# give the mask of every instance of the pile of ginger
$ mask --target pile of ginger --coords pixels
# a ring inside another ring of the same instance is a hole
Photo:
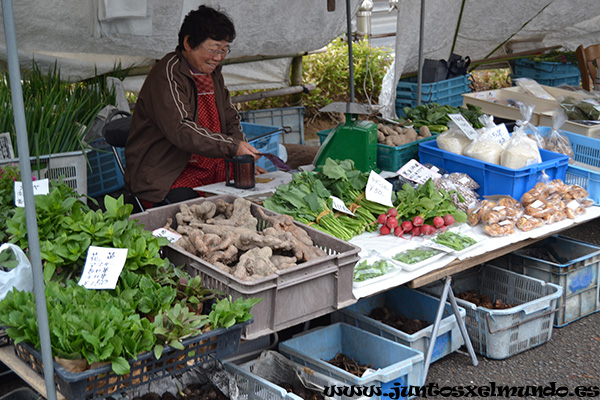
[[[259,217],[264,223],[265,229],[259,230],[259,221],[252,213],[251,201],[237,197],[231,204],[219,198],[214,202],[209,200],[190,205],[182,203],[176,217],[176,229],[172,228],[173,221],[169,219],[165,227],[182,235],[175,245],[197,256],[240,279],[245,280],[259,279],[281,270],[295,266],[300,263],[320,258],[327,255],[323,250],[315,246],[307,231],[296,225],[290,215],[269,215],[260,207],[256,208]]]

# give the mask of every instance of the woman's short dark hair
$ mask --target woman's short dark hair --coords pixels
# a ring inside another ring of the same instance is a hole
[[[185,37],[189,35],[188,42],[192,49],[195,48],[209,38],[218,41],[225,40],[229,42],[233,41],[236,35],[234,25],[230,17],[223,12],[207,6],[201,5],[198,9],[190,12],[185,17],[179,32],[178,41],[178,49],[183,50]]]

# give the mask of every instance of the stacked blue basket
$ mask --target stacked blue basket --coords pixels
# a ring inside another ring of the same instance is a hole
[[[462,106],[463,102],[462,94],[470,92],[470,74],[465,75],[431,83],[423,83],[421,86],[421,101],[423,104],[432,103],[437,103],[443,105],[450,105],[456,107]],[[413,108],[417,106],[418,85],[416,77],[401,79],[398,83],[396,93],[396,112],[398,116],[406,116],[402,108],[409,107]]]

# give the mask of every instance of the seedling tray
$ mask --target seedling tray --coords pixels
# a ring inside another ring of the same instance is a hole
[[[74,373],[67,370],[55,361],[54,366],[56,387],[68,400],[82,400],[101,399],[123,393],[139,386],[186,371],[212,358],[221,359],[226,357],[235,352],[239,346],[242,328],[251,324],[251,320],[235,325],[228,329],[221,328],[181,341],[185,349],[179,350],[169,346],[165,347],[160,358],[156,359],[153,352],[146,352],[129,361],[131,372],[122,376],[113,372],[110,364],[78,373]],[[23,342],[14,345],[16,355],[38,373],[43,376],[43,365],[41,353],[28,344]]]

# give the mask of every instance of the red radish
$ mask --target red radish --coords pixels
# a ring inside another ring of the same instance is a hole
[[[407,220],[401,223],[401,226],[404,231],[407,232],[411,231],[413,229],[413,225],[411,221]]]
[[[446,226],[448,226],[452,225],[455,221],[453,216],[449,214],[446,214],[444,217],[444,222]]]
[[[445,232],[448,228],[448,226],[444,226],[438,229],[439,234],[440,233],[441,233]]]
[[[398,211],[394,208],[393,207],[388,209],[387,214],[388,217],[397,217],[398,213]]]
[[[401,226],[396,226],[394,229],[394,235],[399,237],[403,235],[404,233],[404,231]]]
[[[422,217],[420,216],[415,216],[412,221],[413,226],[418,227],[422,225],[423,225],[424,221]]]
[[[443,219],[441,216],[437,216],[433,218],[433,226],[436,228],[440,228],[445,225],[444,217]]]
[[[387,226],[386,225],[382,225],[380,228],[380,234],[383,235],[387,235],[391,233],[391,229]]]
[[[429,235],[434,233],[435,232],[435,228],[432,226],[428,224],[423,224],[420,228],[421,233],[424,235]]]
[[[387,218],[388,218],[386,214],[383,213],[378,216],[377,222],[383,225],[386,223]]]
[[[419,236],[421,235],[421,231],[419,226],[415,226],[411,231],[411,240],[413,236]]]
[[[398,220],[394,217],[388,217],[386,222],[385,225],[389,227],[391,229],[395,229],[398,225]]]

